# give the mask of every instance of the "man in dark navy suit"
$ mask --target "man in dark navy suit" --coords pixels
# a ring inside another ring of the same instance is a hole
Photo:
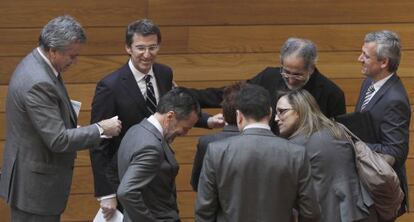
[[[375,142],[366,144],[374,151],[392,156],[395,160],[393,167],[399,178],[402,190],[406,194],[399,213],[401,215],[407,211],[408,201],[408,191],[406,175],[405,162],[407,158],[409,147],[409,130],[411,111],[407,93],[400,79],[396,73],[400,62],[401,52],[400,40],[397,34],[387,30],[369,33],[365,37],[364,44],[362,48],[362,52],[358,59],[362,64],[362,72],[367,78],[363,81],[358,102],[356,109],[357,112],[370,112],[372,119],[372,123],[376,138]]]

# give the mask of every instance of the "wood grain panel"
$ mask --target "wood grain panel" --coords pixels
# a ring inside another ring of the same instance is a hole
[[[279,55],[276,53],[250,53],[246,54],[197,54],[163,55],[158,56],[158,61],[168,65],[173,68],[175,81],[185,81],[231,81],[251,78],[269,66],[279,66]],[[80,56],[78,64],[73,65],[63,76],[66,83],[95,83],[108,74],[118,69],[128,61],[128,56]],[[360,52],[323,52],[319,54],[318,69],[330,79],[345,78],[362,78],[361,70],[361,66],[357,61]],[[10,77],[20,60],[13,57],[0,57],[0,84],[8,84]],[[403,55],[399,72],[399,76],[404,77],[411,77],[414,72],[414,64],[410,61],[414,61],[414,51],[406,51]]]
[[[147,0],[128,0],[116,2],[95,0],[81,1],[56,1],[50,0],[28,1],[3,1],[0,10],[0,28],[9,27],[17,27],[21,28],[28,27],[42,27],[51,19],[60,15],[68,14],[73,16],[84,26],[125,26],[130,22],[139,18],[146,17],[147,13]]]
[[[206,25],[263,24],[332,24],[355,23],[382,23],[411,22],[414,20],[411,12],[414,7],[414,3],[408,0],[395,1],[391,2],[384,0],[377,1],[369,0],[362,2],[358,2],[358,6],[352,1],[299,1],[267,0],[258,0],[253,4],[249,1],[216,0],[204,1],[179,0],[175,1],[149,0],[148,15],[161,25]],[[378,11],[385,11],[388,13],[372,13]]]
[[[344,24],[342,25],[261,25],[227,26],[175,26],[171,27],[167,26],[160,27],[162,34],[162,50],[158,53],[166,54],[209,53],[263,53],[267,52],[272,53],[276,53],[287,38],[294,36],[310,39],[316,43],[319,52],[360,51],[364,36],[368,32],[385,29],[393,30],[399,34],[402,41],[405,51],[414,49],[414,40],[410,37],[414,35],[414,27],[410,24]],[[128,23],[121,27],[89,27],[85,28],[88,40],[82,51],[82,55],[122,55],[126,54],[124,47],[125,29]],[[34,48],[38,44],[37,40],[40,32],[40,28],[26,28],[20,29],[10,28],[0,29],[0,40],[3,44],[0,47],[0,56],[12,56],[23,57]]]
[[[90,111],[96,85],[97,84],[66,84],[70,97],[75,100],[82,102],[82,111]],[[349,78],[347,79],[331,79],[345,92],[346,98],[346,104],[349,106],[355,106],[358,99],[362,79],[358,78],[354,79]],[[227,81],[223,82],[217,81],[193,82],[185,82],[177,81],[178,85],[186,87],[194,88],[211,87],[218,87],[226,85],[226,83],[231,83],[234,81]],[[407,91],[411,104],[414,103],[414,78],[409,77],[405,78],[405,76],[402,80],[404,85]],[[5,112],[5,106],[7,90],[8,87],[5,85],[0,85],[0,112]]]

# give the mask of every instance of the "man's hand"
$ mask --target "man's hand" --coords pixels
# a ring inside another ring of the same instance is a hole
[[[220,128],[224,127],[225,123],[224,118],[222,113],[219,113],[215,115],[208,118],[207,123],[209,128]]]
[[[118,136],[120,132],[122,127],[121,122],[116,115],[115,117],[111,117],[113,118],[103,120],[98,123],[99,126],[102,127],[103,131],[103,135],[108,136],[106,137]]]
[[[100,206],[102,210],[103,215],[105,219],[106,220],[110,220],[116,211],[117,203],[116,197],[111,198],[105,199],[104,199],[100,201]]]

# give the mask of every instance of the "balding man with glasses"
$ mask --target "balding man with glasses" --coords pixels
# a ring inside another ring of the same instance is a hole
[[[315,44],[309,40],[297,38],[290,38],[282,45],[280,52],[280,57],[281,67],[268,67],[251,79],[246,81],[249,83],[259,85],[268,90],[271,96],[273,109],[277,101],[277,92],[302,88],[310,92],[317,102],[323,114],[330,118],[346,113],[345,100],[344,92],[333,82],[323,75],[319,71],[316,67],[317,51]],[[222,96],[222,89],[210,89],[206,92],[210,93],[207,98],[203,97],[207,94],[198,94],[199,98],[203,98],[203,101],[208,101],[208,106],[219,106]],[[276,124],[271,124],[273,132],[278,132]]]

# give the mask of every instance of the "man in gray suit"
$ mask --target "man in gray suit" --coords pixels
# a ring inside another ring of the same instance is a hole
[[[278,221],[287,222],[292,219],[292,207],[297,206],[302,220],[317,221],[320,213],[313,186],[309,162],[304,147],[295,145],[284,139],[277,137],[272,133],[268,124],[271,116],[271,105],[269,94],[264,88],[254,85],[246,85],[236,96],[237,124],[242,134],[209,144],[199,181],[196,205],[196,221],[226,221],[249,222],[253,221],[268,222]]]
[[[10,81],[6,103],[6,127],[7,131],[2,171],[0,182],[0,195],[11,207],[11,221],[40,221],[44,222],[53,221],[60,221],[60,214],[64,211],[68,199],[73,172],[74,162],[76,151],[87,147],[91,147],[99,143],[101,135],[112,136],[118,135],[121,129],[120,121],[113,119],[103,120],[96,124],[81,127],[77,127],[77,116],[73,108],[62,79],[60,75],[76,61],[82,46],[86,39],[84,31],[80,24],[70,16],[60,16],[50,21],[42,30],[39,39],[39,46],[23,59],[16,69]]]
[[[174,155],[174,151],[170,147],[168,142],[173,141],[176,136],[185,135],[193,126],[198,120],[200,113],[200,107],[198,101],[186,90],[182,88],[177,88],[171,90],[162,97],[157,105],[156,112],[147,119],[143,119],[140,123],[133,126],[128,130],[121,142],[118,152],[118,170],[120,182],[117,192],[117,196],[124,209],[124,221],[167,222],[175,222],[180,221],[176,199],[176,193],[175,178],[178,173],[178,165]]]
[[[375,142],[366,144],[374,151],[392,156],[395,160],[393,167],[399,178],[401,187],[405,194],[399,213],[400,216],[408,210],[408,190],[405,163],[408,153],[409,147],[409,130],[411,115],[411,109],[407,93],[402,82],[397,74],[397,70],[400,62],[401,54],[400,40],[397,34],[390,31],[385,30],[376,32],[368,33],[365,37],[361,55],[359,56],[358,60],[362,65],[362,73],[367,77],[362,84],[358,103],[356,107],[356,112],[369,112],[372,118],[372,123],[376,138]]]

